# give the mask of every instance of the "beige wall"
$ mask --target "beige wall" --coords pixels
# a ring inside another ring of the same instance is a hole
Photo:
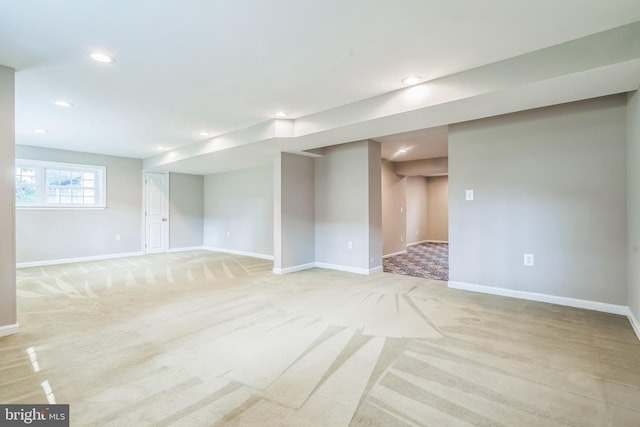
[[[626,96],[618,95],[517,113],[449,126],[449,165],[450,281],[614,304],[627,305],[627,218],[626,163],[628,157],[625,147]],[[535,267],[523,266],[524,253],[535,254]],[[465,189],[475,189],[475,201],[465,201]]]
[[[16,158],[60,162],[97,165],[106,167],[107,187],[107,210],[28,210],[18,209],[16,215],[17,263],[23,263],[49,261],[136,252],[142,251],[142,160],[25,146],[16,146]],[[120,242],[115,239],[116,233],[121,235]]]
[[[429,198],[428,193],[427,178],[422,176],[410,176],[406,178],[407,182],[406,211],[406,227],[407,245],[427,240]]]
[[[428,195],[429,202],[428,204],[427,223],[428,221],[427,236],[427,240],[441,241],[445,242],[448,241],[448,176],[441,176],[439,177],[427,177]]]
[[[187,174],[171,173],[169,181],[170,188],[169,193],[169,239],[170,249],[174,249],[198,247],[203,245],[204,180],[204,176]]]
[[[629,95],[627,111],[627,151],[626,155],[627,165],[627,196],[628,210],[627,214],[628,228],[627,264],[628,280],[628,304],[636,320],[640,323],[640,94],[636,91]],[[640,324],[636,324],[636,332],[640,338]]]
[[[406,196],[407,190],[407,178],[395,174],[394,169],[394,164],[383,159],[381,169],[381,186],[382,216],[383,256],[405,251],[406,249],[407,200]]]
[[[13,69],[0,66],[0,150],[1,154],[0,159],[0,337],[17,331],[16,288],[15,266],[16,262],[15,247],[15,197],[14,192],[15,180],[14,164],[15,136],[15,102],[14,79],[15,73]]]
[[[273,256],[273,170],[271,166],[263,167],[204,176],[204,245],[208,247],[241,252],[268,257]]]

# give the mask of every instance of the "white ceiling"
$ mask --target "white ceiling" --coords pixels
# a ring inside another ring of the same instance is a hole
[[[302,123],[306,116],[389,93],[402,87],[400,79],[415,73],[431,81],[640,20],[640,0],[459,0],[455,1],[427,0],[233,0],[108,0],[74,1],[33,0],[29,1],[0,0],[0,64],[16,68],[16,143],[148,159],[162,151],[206,143],[199,132],[205,130],[213,136],[234,131],[273,119],[273,113],[282,109]],[[87,56],[95,48],[115,55],[115,64],[97,64]],[[70,108],[56,107],[52,102],[61,98],[75,104]],[[36,127],[48,130],[44,135],[33,133]]]
[[[381,158],[396,162],[436,158],[448,156],[448,126],[438,126],[435,127],[381,137],[376,137],[375,140],[381,143]]]

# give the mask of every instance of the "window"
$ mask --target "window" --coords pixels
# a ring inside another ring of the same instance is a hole
[[[105,176],[105,167],[99,166],[48,162],[18,159],[15,166],[16,206],[20,208],[105,208],[106,181]]]

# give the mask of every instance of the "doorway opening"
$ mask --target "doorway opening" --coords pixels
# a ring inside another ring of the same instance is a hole
[[[449,276],[448,237],[448,126],[442,126],[418,131],[389,136],[377,139],[382,145],[382,223],[383,245],[383,270],[386,272],[447,281]]]

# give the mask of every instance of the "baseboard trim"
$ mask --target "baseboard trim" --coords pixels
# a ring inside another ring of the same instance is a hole
[[[203,246],[202,249],[214,252],[219,252],[232,254],[245,256],[273,261],[274,258],[273,255],[269,255],[250,252],[230,249],[222,248],[217,248],[213,247]]]
[[[628,311],[627,316],[636,335],[639,340],[640,340],[640,323],[636,318],[631,308],[628,308]]]
[[[284,268],[274,268],[273,271],[274,274],[281,274],[279,275],[291,273],[308,269],[316,267],[315,261],[311,263],[309,263],[290,267]]]
[[[170,253],[175,253],[184,252],[201,250],[205,250],[205,247],[203,246],[197,246],[193,247],[186,247],[176,248],[172,248],[167,251]]]
[[[11,335],[15,334],[19,332],[19,325],[20,324],[17,323],[8,325],[2,326],[0,326],[0,337],[8,336]]]
[[[315,267],[334,270],[347,272],[364,275],[369,275],[382,272],[384,267],[380,266],[369,269],[338,265],[320,262],[316,262]]]
[[[81,262],[96,261],[129,257],[145,255],[142,251],[135,251],[137,252],[132,252],[112,254],[104,255],[83,257],[59,259],[49,260],[30,262],[16,263],[16,268],[23,268],[43,266],[63,264]]]
[[[404,251],[401,251],[385,255],[382,256],[383,259],[386,258],[399,255],[406,254],[407,252],[407,250],[402,250]],[[411,245],[406,245],[409,246]]]
[[[449,281],[447,286],[451,288],[515,298],[550,303],[560,305],[592,310],[621,315],[628,315],[629,311],[627,306],[618,305],[593,301],[537,293],[500,288],[463,282]]]
[[[407,247],[421,244],[426,243],[443,243],[447,244],[449,243],[448,241],[436,240],[431,240],[427,239],[429,240],[425,240],[409,243],[406,245]]]

